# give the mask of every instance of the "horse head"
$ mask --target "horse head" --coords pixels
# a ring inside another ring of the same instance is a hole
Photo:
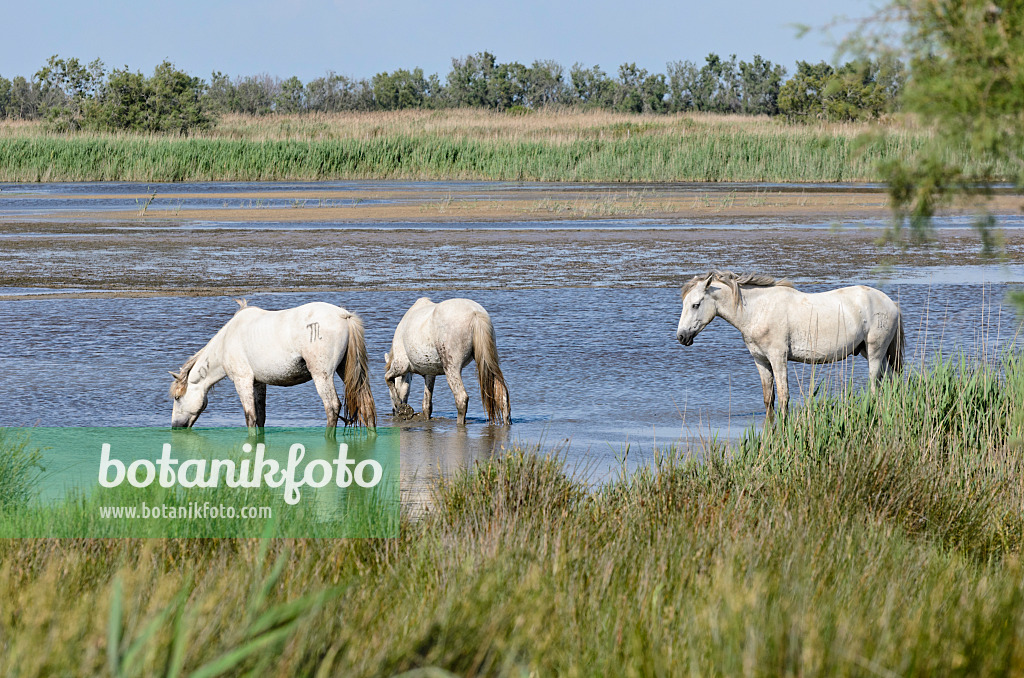
[[[717,307],[715,299],[711,295],[711,284],[716,276],[713,272],[705,275],[694,276],[682,289],[682,297],[683,307],[677,330],[677,339],[685,346],[691,346],[695,336],[717,316]]]
[[[207,406],[208,402],[207,397],[208,389],[204,388],[197,382],[190,382],[189,377],[191,370],[195,363],[197,356],[193,356],[181,369],[179,373],[169,372],[174,379],[170,388],[170,394],[173,399],[171,427],[176,428],[187,428],[192,426]]]

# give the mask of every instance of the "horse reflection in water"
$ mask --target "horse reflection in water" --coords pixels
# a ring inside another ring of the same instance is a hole
[[[451,420],[434,420],[427,421],[395,423],[400,429],[401,465],[400,476],[402,503],[413,515],[418,515],[431,506],[434,498],[434,489],[441,478],[449,477],[458,470],[468,468],[478,461],[484,461],[503,452],[511,443],[509,426],[487,425],[478,428],[474,427],[473,434],[464,426],[453,425]]]

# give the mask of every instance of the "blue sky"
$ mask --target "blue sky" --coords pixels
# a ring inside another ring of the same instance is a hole
[[[825,25],[839,15],[863,16],[873,7],[864,0],[833,4],[811,0],[720,0],[716,1],[526,0],[510,3],[458,0],[450,2],[315,0],[101,0],[90,2],[38,0],[8,4],[4,11],[5,35],[0,44],[0,76],[31,75],[53,54],[89,61],[99,56],[109,68],[125,66],[148,73],[165,58],[194,75],[206,77],[215,69],[233,76],[265,73],[283,78],[296,75],[305,82],[330,70],[347,76],[370,77],[379,71],[418,67],[445,78],[453,57],[489,50],[502,62],[554,59],[568,69],[576,60],[615,75],[619,64],[632,61],[653,72],[664,72],[666,62],[687,59],[700,63],[709,51],[749,60],[757,53],[793,71],[795,60],[832,60],[834,47],[817,31],[798,40],[792,24]]]

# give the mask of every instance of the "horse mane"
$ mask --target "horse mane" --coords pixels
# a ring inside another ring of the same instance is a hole
[[[197,361],[203,349],[200,349],[185,362],[177,373],[172,372],[173,379],[170,389],[171,396],[175,398],[182,396],[186,392],[188,383],[188,377],[191,370]],[[239,307],[235,312],[235,315],[242,310],[248,308],[255,308],[248,305],[247,299],[241,298],[236,298],[235,301]]]
[[[200,350],[185,362],[177,373],[171,373],[174,377],[170,389],[170,393],[173,398],[178,398],[185,394],[187,387],[188,378],[190,371],[195,365],[202,350]]]
[[[792,282],[786,279],[780,279],[762,274],[748,274],[740,275],[730,271],[714,270],[704,274],[695,276],[685,284],[681,291],[684,298],[699,283],[705,281],[709,282],[716,281],[728,286],[733,293],[734,304],[737,308],[742,302],[742,297],[740,287],[744,286],[761,287],[785,287],[794,288]]]

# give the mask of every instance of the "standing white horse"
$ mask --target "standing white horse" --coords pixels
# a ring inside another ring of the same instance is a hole
[[[693,277],[682,289],[683,306],[676,337],[685,346],[690,346],[697,334],[718,315],[740,331],[760,374],[767,419],[772,419],[776,389],[782,412],[787,410],[789,398],[787,360],[812,364],[835,362],[854,354],[867,357],[872,388],[888,372],[898,373],[902,366],[905,337],[900,309],[885,293],[871,287],[853,286],[820,293],[806,293],[796,290],[788,281],[755,275],[739,276],[729,271],[716,271]]]
[[[341,407],[333,379],[335,372],[343,379],[345,390],[345,424],[357,422],[374,428],[376,420],[374,404],[369,383],[363,326],[359,317],[342,308],[324,302],[316,302],[280,311],[268,311],[251,306],[239,299],[239,309],[208,343],[187,361],[177,373],[172,372],[171,395],[173,399],[172,428],[191,427],[207,406],[207,394],[216,383],[227,376],[232,380],[240,397],[248,427],[264,427],[266,417],[266,385],[291,386],[313,380],[324,405],[329,433],[336,427]]]
[[[386,378],[395,412],[408,401],[412,373],[423,376],[425,384],[423,412],[428,419],[432,411],[432,393],[436,376],[444,374],[454,396],[458,412],[458,424],[465,424],[469,399],[460,373],[470,360],[475,360],[483,405],[489,419],[500,424],[510,422],[510,406],[508,390],[500,367],[492,323],[486,309],[470,299],[452,299],[436,304],[427,298],[420,298],[406,313],[396,329],[390,353],[386,354]]]

